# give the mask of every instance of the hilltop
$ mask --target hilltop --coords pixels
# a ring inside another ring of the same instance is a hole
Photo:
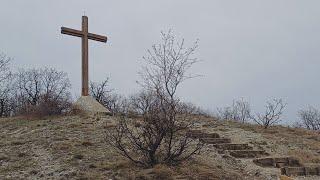
[[[240,148],[247,149],[251,152],[242,154],[238,151],[229,150],[210,142],[217,140],[213,138],[207,138],[207,143],[201,151],[191,159],[184,163],[173,167],[168,167],[162,164],[150,169],[144,169],[135,166],[119,155],[109,146],[105,140],[106,136],[105,129],[110,127],[118,118],[110,116],[63,116],[61,117],[51,117],[38,120],[28,120],[22,117],[0,119],[0,179],[231,179],[278,179],[281,173],[280,168],[270,167],[262,167],[255,164],[252,160],[263,157],[292,157],[304,166],[316,166],[320,164],[320,137],[319,133],[301,129],[280,126],[276,126],[265,129],[255,125],[245,124],[229,121],[219,121],[210,117],[197,116],[193,118],[196,125],[194,136],[205,135],[209,137],[217,135],[223,144],[243,144],[241,145],[231,145]],[[295,179],[316,179],[320,176],[302,176]],[[235,152],[240,154],[233,154]]]

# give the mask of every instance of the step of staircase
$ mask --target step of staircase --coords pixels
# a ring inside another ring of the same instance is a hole
[[[313,167],[282,167],[281,170],[281,174],[289,176],[317,176],[315,175],[320,176],[320,166],[317,166]]]
[[[236,158],[253,158],[260,157],[266,155],[268,155],[268,153],[267,153],[263,150],[228,150],[225,152],[229,152],[230,155]]]
[[[224,144],[214,144],[213,146],[218,149],[223,150],[252,150],[253,148],[247,144],[237,144],[231,143],[228,143]]]
[[[291,157],[270,157],[266,158],[261,158],[253,160],[253,162],[257,165],[264,167],[274,167],[278,168],[287,167],[301,167],[302,165],[299,161],[298,159]]]
[[[229,138],[201,138],[200,141],[204,142],[202,143],[211,144],[222,144],[231,143],[231,139]]]
[[[192,138],[220,138],[220,135],[216,133],[205,133],[200,130],[191,130],[187,132],[187,136],[188,136]]]
[[[187,176],[181,175],[177,175],[176,177],[175,175],[173,179],[178,180],[186,180],[191,179]]]

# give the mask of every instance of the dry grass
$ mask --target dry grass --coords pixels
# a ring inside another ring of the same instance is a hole
[[[160,165],[156,165],[154,168],[150,169],[145,169],[138,172],[137,175],[135,175],[134,179],[149,179],[164,180],[162,179],[170,180],[174,179],[173,177],[175,173],[171,168],[165,165],[159,164]]]
[[[209,166],[196,161],[192,161],[172,167],[162,165],[158,165],[151,169],[144,169],[134,165],[111,149],[105,141],[105,130],[106,126],[114,124],[110,120],[117,119],[110,117],[100,117],[98,118],[84,115],[75,116],[51,117],[39,120],[35,119],[27,120],[23,117],[8,119],[0,119],[0,136],[4,141],[0,141],[0,180],[6,177],[13,179],[55,179],[56,177],[68,179],[172,179],[182,177],[186,177],[189,179],[204,179],[209,176],[212,179],[232,179],[232,177],[239,177],[236,173],[226,170],[221,167]]]
[[[58,177],[63,179],[177,179],[181,178],[190,179],[254,179],[248,173],[238,168],[242,164],[233,159],[225,159],[219,155],[214,151],[207,151],[184,163],[171,167],[164,165],[158,165],[150,169],[144,169],[134,165],[119,155],[112,149],[108,145],[105,140],[105,128],[115,124],[110,121],[116,119],[111,117],[70,116],[52,117],[39,120],[27,120],[22,117],[6,119],[0,119],[0,179],[6,179],[5,177],[13,179],[54,179]],[[233,122],[218,122],[207,117],[202,121],[202,117],[194,117],[196,121],[203,124],[203,127],[207,130],[218,131],[227,133],[235,128],[239,128],[246,132],[261,135],[266,139],[257,141],[257,146],[267,147],[272,145],[273,148],[277,149],[279,144],[292,146],[294,149],[288,149],[287,155],[300,157],[301,162],[308,163],[320,163],[320,158],[316,151],[320,151],[319,134],[309,131],[278,126],[266,130],[258,126],[246,124],[241,124]],[[270,143],[272,140],[275,144]],[[235,136],[239,136],[236,132]]]
[[[287,176],[281,175],[280,178],[280,180],[293,180],[295,179]]]
[[[221,166],[213,166],[209,165],[206,163],[197,162],[193,161],[189,161],[184,164],[184,165],[177,168],[177,171],[181,174],[185,175],[188,179],[192,179],[197,180],[195,179],[208,180],[218,180],[222,179],[229,180],[233,180],[242,179],[240,173],[236,171],[229,171],[224,169],[223,170]]]
[[[317,153],[315,153],[309,150],[304,150],[298,149],[300,150],[289,150],[288,155],[291,156],[298,158],[301,161],[299,162],[306,163],[319,163],[320,165],[320,155]]]
[[[276,152],[281,151],[283,156],[292,156],[297,158],[303,163],[320,163],[320,132],[313,131],[300,128],[293,128],[277,125],[279,126],[272,126],[266,129],[258,125],[248,124],[244,124],[232,121],[225,122],[230,126],[235,128],[239,128],[253,133],[261,135],[266,140],[260,142],[266,142],[263,144],[259,143],[256,145],[261,145],[266,148],[268,148],[268,144],[271,144],[272,148],[272,152]],[[279,149],[280,145],[282,148],[281,150]],[[283,148],[286,147],[286,149]]]

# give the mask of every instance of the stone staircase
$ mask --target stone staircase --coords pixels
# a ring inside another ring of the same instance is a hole
[[[281,169],[281,173],[282,175],[291,176],[307,176],[311,175],[312,176],[316,176],[314,175],[320,176],[320,165],[308,166],[306,166],[299,162],[299,160],[292,157],[281,157],[275,158],[270,157],[266,158],[261,158],[253,160],[253,162],[257,165],[264,167],[270,167],[279,168]]]
[[[201,141],[206,144],[210,144],[217,148],[218,152],[222,154],[228,154],[236,158],[254,158],[261,157],[265,155],[269,155],[263,150],[254,150],[253,147],[252,147],[247,144],[240,144],[232,143],[230,138],[226,138],[220,137],[220,135],[216,133],[207,133],[203,132],[200,130],[191,130],[187,133],[189,137],[193,138],[197,138]]]
[[[269,167],[280,168],[282,175],[289,176],[307,176],[311,175],[315,176],[320,176],[320,165],[316,165],[312,166],[310,165],[306,166],[299,162],[299,160],[292,157],[263,157],[270,155],[263,150],[256,150],[248,144],[244,144],[232,143],[230,138],[225,138],[216,133],[206,133],[200,130],[191,130],[186,134],[192,138],[196,138],[206,144],[210,144],[217,149],[219,153],[224,154],[228,154],[236,158],[254,158],[253,162],[257,165],[263,167]]]
[[[320,165],[318,166],[312,166],[292,167],[285,167],[281,168],[281,172],[283,175],[292,176],[320,176]]]

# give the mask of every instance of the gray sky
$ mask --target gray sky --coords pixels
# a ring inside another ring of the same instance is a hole
[[[184,84],[179,93],[186,100],[213,111],[218,107],[230,105],[233,99],[242,98],[247,99],[252,105],[254,110],[262,110],[266,100],[275,97],[282,97],[288,104],[285,115],[286,122],[294,122],[297,118],[297,111],[310,105],[320,108],[319,96],[320,88],[318,84],[320,61],[320,0],[266,0],[262,1],[252,0],[128,0],[92,0],[88,1],[78,0],[18,0],[2,0],[0,8],[0,20],[1,24],[0,33],[0,51],[14,58],[13,67],[38,67],[49,66],[68,72],[75,96],[80,94],[81,40],[77,38],[60,34],[60,26],[81,29],[81,16],[85,13],[89,18],[89,31],[93,33],[104,34],[108,36],[109,40],[107,44],[90,41],[89,48],[90,79],[96,81],[102,80],[108,75],[111,79],[111,85],[118,93],[126,95],[134,92],[139,88],[135,81],[139,79],[137,73],[141,65],[142,57],[153,43],[159,42],[160,31],[172,28],[178,37],[184,37],[189,44],[199,38],[197,57],[203,61],[193,67],[192,72],[204,75],[200,78],[190,80]]]

